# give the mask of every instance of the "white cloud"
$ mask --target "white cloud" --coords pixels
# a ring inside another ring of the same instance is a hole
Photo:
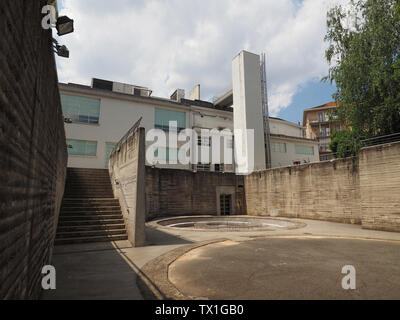
[[[267,51],[270,105],[271,113],[276,115],[280,109],[287,107],[300,86],[311,80],[319,79],[327,73],[328,67],[324,57],[325,44],[323,40],[326,30],[326,14],[328,6],[332,6],[337,0],[328,1],[316,0],[217,0],[168,0],[114,0],[63,0],[62,14],[66,14],[75,20],[75,33],[60,39],[70,48],[71,56],[68,60],[58,59],[60,81],[84,83],[89,84],[92,77],[97,77],[151,87],[157,96],[167,97],[177,87],[189,90],[199,82],[202,86],[202,99],[208,99],[228,85],[231,80],[231,62],[234,56],[244,49],[257,53]]]

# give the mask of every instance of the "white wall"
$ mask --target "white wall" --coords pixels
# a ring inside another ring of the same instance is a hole
[[[305,128],[304,128],[293,123],[276,119],[270,118],[270,128],[271,134],[282,135],[290,136],[295,137],[304,138]]]
[[[73,156],[69,155],[68,164],[69,167],[85,168],[96,168],[100,169],[105,168],[106,143],[117,143],[135,123],[140,117],[144,117],[140,125],[147,130],[154,128],[155,114],[155,109],[153,106],[114,99],[105,98],[101,98],[99,125],[73,124],[65,124],[66,135],[67,139],[97,141],[97,157]],[[65,94],[74,94],[65,92]],[[85,96],[80,94],[78,96]]]
[[[298,161],[302,164],[307,163],[319,162],[318,141],[312,141],[291,139],[271,137],[271,143],[277,142],[286,144],[286,153],[274,152],[271,149],[271,156],[272,160],[271,162],[272,168],[285,167],[294,165],[294,162]],[[303,145],[312,146],[314,149],[314,155],[304,155],[296,153],[296,145]]]
[[[248,129],[254,129],[254,149],[250,148],[252,136],[243,136],[243,143],[244,149],[242,152],[243,157],[247,159],[254,154],[254,169],[248,162],[243,164],[238,164],[237,172],[241,174],[248,174],[255,170],[265,170],[266,168],[263,115],[262,110],[261,81],[260,66],[260,59],[259,55],[243,51],[233,60],[232,67],[234,118],[234,128],[242,130],[243,134]],[[235,135],[235,152],[239,153],[241,148],[238,148],[239,139]]]
[[[155,109],[164,107],[155,105],[102,97],[98,97],[95,95],[76,93],[68,91],[61,91],[62,94],[72,95],[95,98],[101,98],[99,124],[94,125],[80,124],[75,123],[71,124],[65,124],[66,134],[67,139],[97,141],[97,156],[95,157],[69,155],[68,166],[80,168],[96,168],[101,169],[105,168],[106,154],[106,143],[117,143],[137,121],[142,116],[141,126],[145,128],[147,133],[155,127]],[[193,127],[214,129],[223,128],[233,129],[233,124],[232,115],[225,111],[201,108],[194,108],[192,113],[192,107],[183,106],[178,108],[165,108],[167,109],[186,112],[186,127],[189,128]],[[191,169],[192,165],[183,165],[179,164],[175,165],[168,164],[166,165],[156,164],[156,167],[174,169]],[[153,142],[146,142],[146,147],[150,146]],[[178,143],[178,148],[185,143]],[[205,116],[201,117],[200,112]],[[197,140],[194,145],[197,147]],[[211,166],[212,171],[215,166]],[[149,166],[153,163],[147,163]]]

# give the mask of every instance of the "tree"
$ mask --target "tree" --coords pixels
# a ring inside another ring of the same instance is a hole
[[[336,158],[341,158],[352,157],[357,156],[359,150],[362,146],[361,140],[366,137],[360,136],[356,131],[345,130],[333,132],[332,136],[332,140],[329,145],[330,149],[335,157]]]
[[[338,134],[336,138],[337,148],[342,151],[341,143],[348,144],[348,138],[369,137],[400,132],[400,0],[351,0],[349,9],[345,10],[342,6],[335,7],[328,12],[327,25],[328,29],[325,39],[329,44],[326,54],[326,58],[330,65],[329,74],[325,79],[336,84],[337,91],[334,95],[335,100],[341,103],[338,113],[339,118],[350,128],[354,131],[354,134]]]

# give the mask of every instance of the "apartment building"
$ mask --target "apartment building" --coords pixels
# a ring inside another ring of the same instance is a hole
[[[317,139],[319,145],[320,161],[325,161],[333,159],[334,157],[329,147],[329,144],[332,140],[331,136],[334,131],[338,131],[343,129],[343,124],[340,122],[335,114],[339,105],[335,102],[331,102],[326,104],[312,108],[304,110],[303,117],[303,126],[306,127],[306,137],[310,139]]]

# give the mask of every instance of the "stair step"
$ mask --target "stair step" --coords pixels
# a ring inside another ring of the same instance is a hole
[[[122,215],[122,211],[121,210],[117,211],[85,211],[79,210],[81,211],[69,211],[71,212],[66,211],[62,211],[60,215],[60,219],[61,217],[80,216],[109,216]]]
[[[78,206],[67,206],[63,205],[61,209],[63,211],[74,211],[78,210],[83,211],[87,210],[88,211],[99,211],[103,210],[110,211],[120,210],[120,206],[118,205],[96,205],[90,206],[86,205]]]
[[[100,236],[88,237],[74,238],[70,238],[56,239],[55,241],[55,245],[76,244],[80,243],[101,242],[108,242],[113,241],[128,240],[128,236],[126,235],[113,235],[109,236]]]
[[[93,200],[75,200],[75,202],[72,198],[70,201],[65,201],[65,199],[62,203],[62,207],[68,207],[95,206],[119,206],[119,201],[117,200],[97,200],[99,201]]]
[[[80,238],[98,236],[105,236],[122,235],[126,235],[126,230],[124,229],[120,229],[118,230],[95,230],[83,231],[63,232],[58,232],[56,238],[56,239],[73,238]]]
[[[82,194],[84,193],[77,194],[67,193],[69,194],[64,194],[69,197],[84,198],[103,198],[113,196],[113,194],[100,194],[96,193],[90,194],[92,193],[88,193]]]
[[[85,225],[65,226],[59,226],[56,233],[60,232],[64,232],[87,231],[97,231],[102,230],[106,231],[113,230],[125,230],[125,226],[122,222],[122,224],[114,224],[94,225]]]
[[[65,189],[57,231],[55,245],[78,243],[111,241],[124,240],[128,239],[119,201],[114,195],[109,173],[107,169],[92,169],[68,168]]]
[[[100,214],[95,214],[89,215],[91,214],[83,215],[60,215],[59,220],[62,221],[68,221],[87,220],[109,220],[113,218],[117,218],[118,219],[122,218],[122,213],[118,212],[117,212],[113,214],[108,214],[104,215]]]
[[[124,224],[124,222],[123,218],[114,219],[116,218],[112,219],[106,220],[74,220],[60,221],[58,227],[65,227],[84,226],[94,226],[113,225]]]

